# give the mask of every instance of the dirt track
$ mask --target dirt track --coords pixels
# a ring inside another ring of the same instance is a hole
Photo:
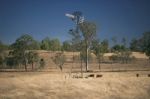
[[[104,76],[100,78],[70,78],[69,78],[68,74],[59,73],[31,72],[4,72],[0,72],[0,99],[52,99],[150,99],[150,77],[147,77],[148,72],[138,72],[140,75],[139,77],[135,77],[137,72],[120,73],[108,73],[110,72],[104,73],[100,73]]]

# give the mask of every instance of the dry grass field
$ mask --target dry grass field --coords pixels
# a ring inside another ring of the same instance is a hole
[[[150,99],[150,77],[147,76],[148,72],[125,72],[119,73],[115,72],[109,73],[111,72],[100,73],[104,76],[103,77],[97,78],[90,77],[86,78],[72,78],[68,76],[69,75],[65,73],[61,73],[37,72],[1,72],[0,75],[0,99]],[[136,77],[136,73],[139,73],[139,77]],[[71,74],[74,75],[76,74]]]
[[[63,72],[60,72],[59,68],[52,62],[51,58],[56,53],[45,51],[41,51],[39,52],[38,52],[40,57],[44,59],[46,61],[46,65],[44,69],[39,71],[31,72],[13,72],[15,71],[7,72],[0,72],[0,99],[150,99],[150,77],[148,77],[148,74],[150,74],[150,65],[145,58],[146,58],[144,54],[137,53],[133,53],[133,55],[139,58],[142,58],[142,60],[130,63],[131,64],[127,64],[113,63],[114,64],[106,63],[102,63],[101,66],[101,71],[99,70],[98,65],[97,63],[90,63],[89,65],[89,69],[95,71],[86,73],[84,71],[83,78],[73,78],[81,76],[80,72],[80,68],[81,64],[79,63],[73,63],[68,61],[70,61],[73,54],[71,52],[69,53],[65,52],[66,57],[67,55],[68,62],[65,63],[63,69],[64,67]],[[94,77],[90,77],[88,76],[94,73]],[[96,77],[96,75],[102,75],[102,77]],[[74,55],[78,55],[80,53],[74,53]],[[111,54],[106,54],[107,57]],[[72,74],[70,74],[71,70],[72,68]],[[137,76],[138,73],[138,78]]]

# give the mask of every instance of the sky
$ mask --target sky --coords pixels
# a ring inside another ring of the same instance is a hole
[[[24,34],[29,34],[34,37],[34,39],[40,41],[46,37],[53,38],[57,38],[61,40],[62,41],[69,40],[72,38],[71,37],[68,33],[69,30],[75,27],[75,26],[74,22],[65,16],[65,13],[72,13],[75,11],[81,11],[83,14],[86,20],[93,22],[95,22],[97,26],[97,37],[101,40],[106,39],[110,40],[110,43],[112,43],[111,38],[115,37],[119,40],[124,37],[128,40],[128,42],[133,38],[137,38],[141,36],[143,32],[145,32],[150,31],[150,0],[0,0],[0,41],[1,41],[6,44],[10,44],[14,43],[17,38]]]

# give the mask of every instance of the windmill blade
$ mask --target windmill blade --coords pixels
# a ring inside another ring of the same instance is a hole
[[[65,16],[70,17],[68,18],[74,19],[76,17],[74,15],[70,14],[65,14]]]

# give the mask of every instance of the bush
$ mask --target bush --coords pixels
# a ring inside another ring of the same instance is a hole
[[[44,68],[45,64],[45,62],[43,58],[40,60],[40,68]]]
[[[17,60],[13,57],[6,57],[5,60],[5,62],[7,66],[6,68],[13,69],[11,68],[15,68],[19,65],[18,64]]]
[[[128,63],[129,62],[133,59],[130,57],[131,53],[130,51],[123,51],[119,53],[118,53],[115,55],[110,56],[109,59],[113,61],[114,62]]]
[[[132,59],[130,58],[131,52],[129,51],[124,51],[122,52],[121,53],[120,58],[122,63],[127,63]]]
[[[3,63],[3,59],[0,55],[0,65],[4,64]]]
[[[113,55],[108,58],[114,62],[118,62],[119,58],[118,55]]]

